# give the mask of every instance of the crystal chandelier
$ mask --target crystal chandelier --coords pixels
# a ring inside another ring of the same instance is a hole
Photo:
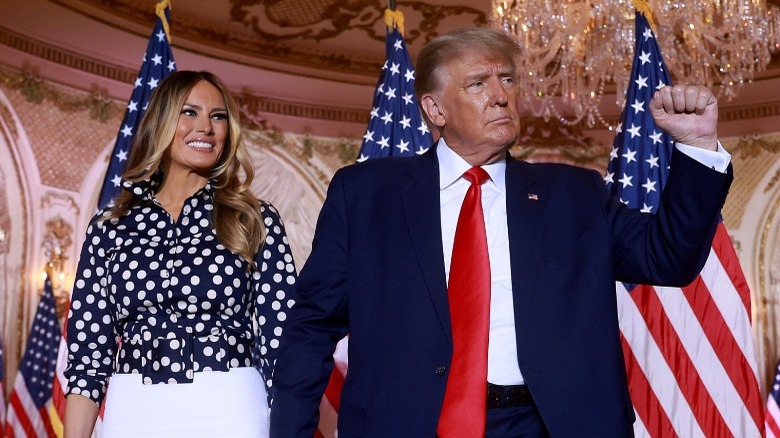
[[[553,117],[568,125],[585,121],[590,128],[598,123],[608,126],[598,109],[607,88],[611,93],[613,84],[619,107],[624,104],[624,94],[631,69],[635,40],[634,9],[640,10],[653,22],[661,51],[675,81],[704,84],[715,90],[719,97],[733,98],[744,84],[752,81],[756,73],[765,69],[773,52],[780,50],[780,17],[777,7],[760,0],[517,0],[507,1],[493,0],[493,25],[503,29],[515,37],[521,48],[519,59],[519,85],[523,91],[526,109],[548,121]]]

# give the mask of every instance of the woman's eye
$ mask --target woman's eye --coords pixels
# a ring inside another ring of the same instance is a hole
[[[190,116],[195,116],[196,114],[196,112],[192,109],[183,109],[182,112],[183,115]]]
[[[211,116],[216,120],[227,120],[228,118],[226,113],[216,113]]]

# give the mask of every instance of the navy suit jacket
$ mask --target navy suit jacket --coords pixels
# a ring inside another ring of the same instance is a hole
[[[298,302],[289,315],[273,380],[271,438],[311,437],[318,421],[317,410],[333,364],[332,355],[336,342],[349,333],[349,370],[341,396],[338,423],[339,437],[434,437],[443,400],[452,352],[452,343],[441,234],[438,161],[434,147],[422,157],[371,160],[339,170],[333,178],[318,221],[311,254],[297,279]],[[675,150],[672,160],[672,171],[656,216],[628,209],[609,195],[598,172],[559,164],[532,164],[506,158],[507,215],[519,366],[551,436],[632,436],[633,410],[627,386],[617,318],[615,280],[683,286],[693,280],[704,264],[732,175],[716,172]]]

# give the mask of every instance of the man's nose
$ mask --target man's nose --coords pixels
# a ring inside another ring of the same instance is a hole
[[[504,87],[502,80],[490,81],[490,88],[491,98],[496,105],[505,106],[508,102],[509,97],[507,91]]]

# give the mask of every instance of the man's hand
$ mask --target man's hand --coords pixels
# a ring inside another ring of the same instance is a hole
[[[678,142],[706,149],[717,150],[717,125],[718,113],[717,100],[709,88],[691,85],[664,86],[655,93],[649,105],[650,112],[657,126],[667,132]]]

